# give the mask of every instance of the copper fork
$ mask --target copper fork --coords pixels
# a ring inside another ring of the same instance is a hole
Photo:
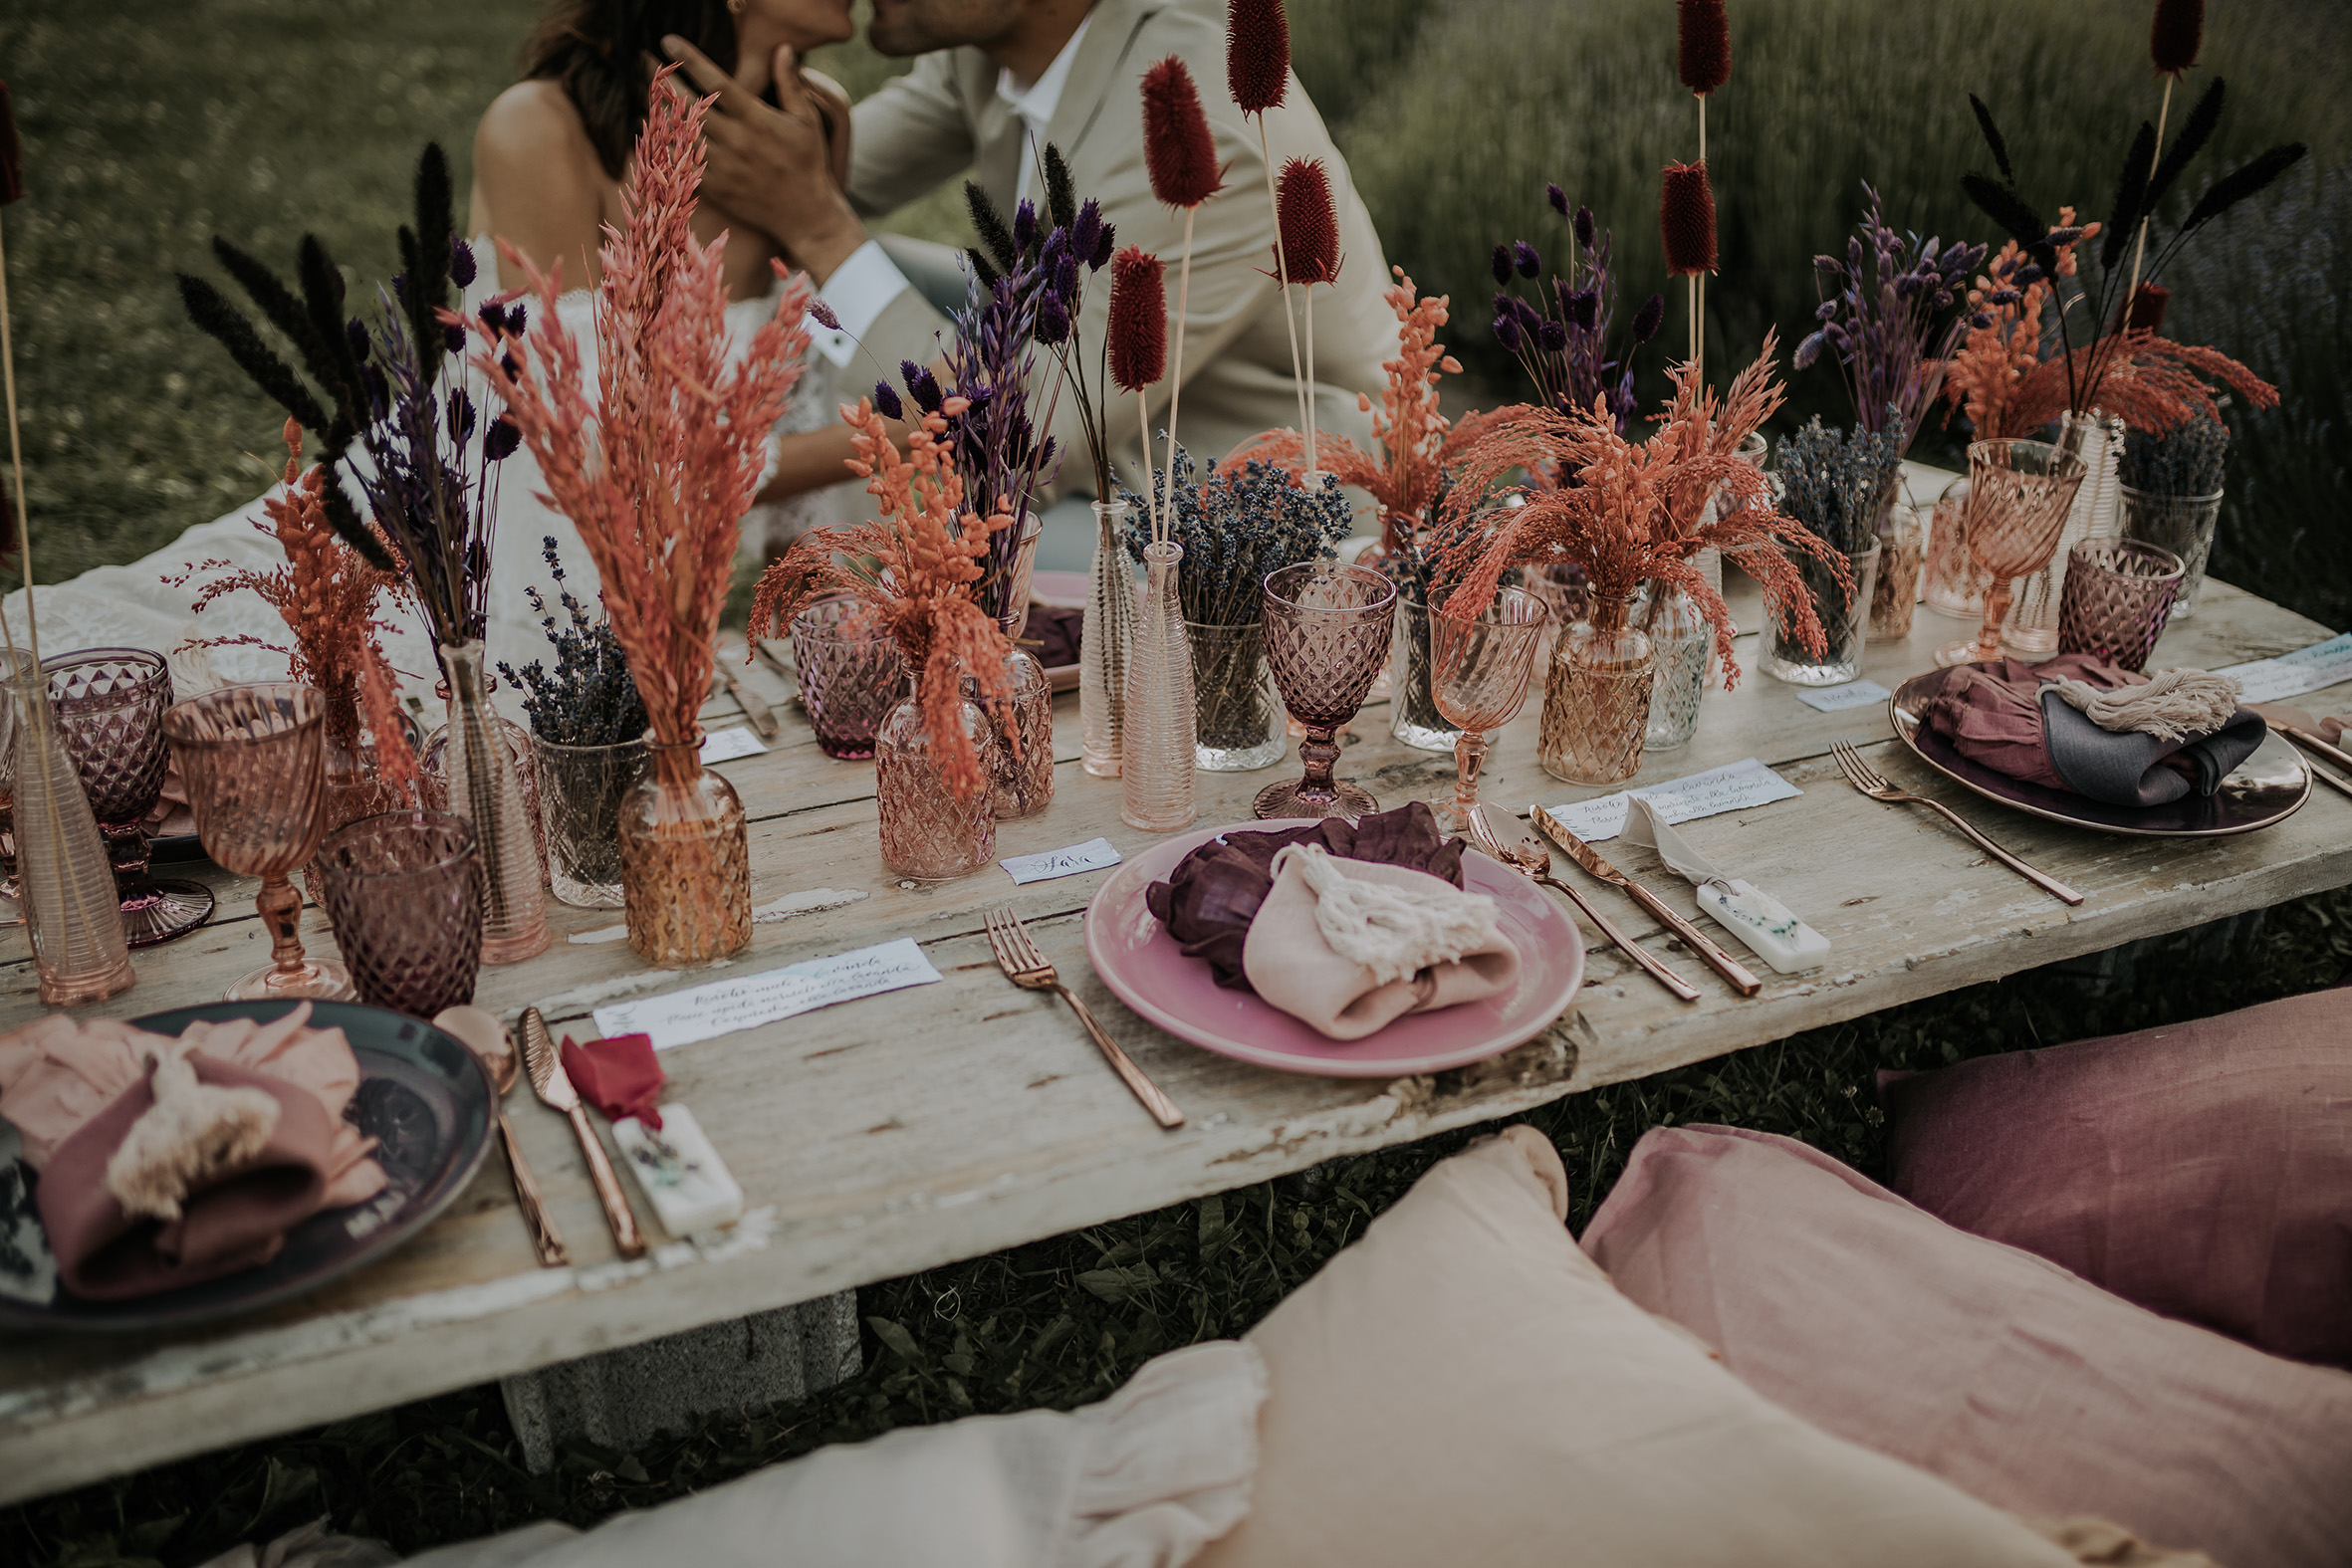
[[[996,960],[1008,978],[1023,989],[1055,992],[1069,1006],[1103,1056],[1159,1124],[1170,1129],[1184,1125],[1185,1115],[1098,1024],[1084,1004],[1058,978],[1058,973],[1011,907],[999,907],[986,913],[987,931]]]
[[[1605,917],[1578,889],[1550,875],[1550,852],[1532,838],[1525,838],[1517,848],[1505,846],[1484,819],[1482,810],[1475,806],[1467,815],[1473,842],[1493,858],[1566,897],[1602,935],[1654,980],[1683,1002],[1698,1002],[1702,993],[1666,964],[1642,948]]]
[[[1991,856],[2069,906],[2083,903],[2083,895],[2001,847],[1953,810],[1935,799],[1900,790],[1873,769],[1849,743],[1839,741],[1832,744],[1832,756],[1848,783],[1867,796],[1888,803],[1921,803],[1940,813]]]

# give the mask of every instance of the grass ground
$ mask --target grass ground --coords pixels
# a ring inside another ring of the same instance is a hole
[[[417,144],[439,137],[462,165],[474,117],[507,80],[535,0],[12,0],[0,13],[0,65],[15,91],[32,196],[4,214],[42,579],[136,556],[255,493],[279,420],[179,314],[168,274],[201,266],[214,231],[283,258],[311,227],[365,281],[383,274]],[[491,1387],[125,1476],[0,1512],[0,1563],[85,1568],[189,1563],[320,1514],[410,1551],[550,1514],[583,1523],[707,1485],[818,1445],[970,1412],[1072,1405],[1100,1397],[1158,1350],[1245,1330],[1466,1136],[1459,1133],[862,1289],[868,1371],[798,1408],[724,1420],[631,1456],[575,1449],[550,1477],[526,1476]],[[2050,159],[2048,200],[2099,200],[2110,152],[2062,150],[2146,111],[2137,0],[2056,7],[1979,0],[1927,16],[1933,48],[1906,45],[1892,18],[1924,15],[1859,0],[1751,0],[1734,8],[1742,72],[1711,126],[1728,196],[1719,341],[1746,342],[1810,303],[1804,259],[1843,233],[1859,176],[1880,178],[1901,221],[1955,230],[1939,194],[1976,154],[1960,116],[1969,86],[2013,98],[2012,134]],[[1350,156],[1394,260],[1470,303],[1487,245],[1535,228],[1541,182],[1561,178],[1640,248],[1650,246],[1646,171],[1680,148],[1687,109],[1665,75],[1665,7],[1607,0],[1568,10],[1520,0],[1292,0],[1299,69]],[[2060,966],[1559,1103],[1529,1117],[1567,1157],[1579,1227],[1646,1128],[1716,1120],[1793,1134],[1871,1172],[1880,1160],[1873,1073],[2193,1016],[2333,982],[2352,955],[2352,895],[2341,891],[2180,940],[2134,961]],[[2278,499],[2234,521],[2226,573],[2340,624],[2352,607],[2352,563],[2340,537],[2347,319],[2337,298],[2348,224],[2342,176],[2313,174],[2273,236],[2244,225],[2207,265],[2187,319],[2287,386],[2290,408],[2248,438],[2246,492]],[[2340,155],[2348,110],[2319,85],[2342,12],[2251,0],[2217,12],[2208,60],[2261,86],[2241,96],[2247,142],[2286,125]],[[962,222],[945,190],[894,220],[905,231],[954,240]],[[822,62],[861,94],[892,68],[852,47]],[[1479,311],[1465,304],[1453,337],[1470,342]]]

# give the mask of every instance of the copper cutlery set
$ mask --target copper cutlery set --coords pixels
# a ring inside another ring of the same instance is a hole
[[[528,1077],[538,1097],[551,1108],[569,1116],[621,1258],[639,1258],[648,1247],[609,1159],[587,1116],[539,1008],[525,1008],[519,1023],[522,1039],[520,1067],[512,1035],[500,1026],[494,1039],[487,1036],[494,1020],[479,1013],[484,1038],[476,1039],[465,1029],[464,1040],[488,1070],[499,1103],[498,1122],[520,1208],[542,1266],[567,1266],[572,1258],[547,1208],[544,1194],[523,1154],[502,1101],[521,1075]]]

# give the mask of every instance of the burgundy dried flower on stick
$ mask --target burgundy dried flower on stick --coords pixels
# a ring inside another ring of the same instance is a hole
[[[1180,262],[1167,434],[1166,493],[1173,497],[1178,406],[1181,392],[1183,338],[1195,218],[1199,205],[1224,188],[1214,138],[1191,74],[1181,58],[1171,55],[1152,66],[1143,78],[1141,108],[1147,170],[1155,195],[1168,206],[1185,210],[1185,223]]]
[[[2184,74],[2194,66],[2201,47],[2205,13],[2204,0],[2156,0],[2151,29],[2151,56],[2155,71],[2166,78],[2149,165],[2151,178],[2155,175],[2173,90]],[[2136,303],[2151,213],[2142,215],[2126,299]]]
[[[1120,389],[1136,394],[1146,470],[1150,467],[1148,417],[1143,393],[1160,380],[1166,369],[1167,334],[1163,265],[1158,257],[1131,245],[1115,255],[1105,339],[1111,379]],[[1156,509],[1153,516],[1154,538],[1158,537],[1159,525]]]
[[[1310,389],[1313,380],[1312,286],[1335,283],[1340,263],[1337,221],[1328,177],[1319,159],[1291,158],[1282,171],[1277,200],[1278,254],[1287,254],[1292,263],[1292,281],[1303,288],[1304,365],[1301,394],[1304,405],[1305,462],[1309,473],[1317,471],[1316,433]]]
[[[1677,36],[1678,50],[1678,75],[1683,86],[1703,99],[1724,86],[1730,78],[1732,65],[1728,22],[1722,0],[1678,0]]]
[[[0,510],[0,561],[12,561],[22,548],[27,529],[25,490],[13,375],[13,348],[9,341],[4,250],[0,250],[0,370],[4,375],[13,471],[13,511]],[[7,83],[0,80],[0,208],[24,197],[20,143]],[[26,611],[29,623],[33,616],[29,560],[22,571],[28,589]],[[38,656],[37,631],[33,633],[32,651]]]
[[[1663,173],[1660,210],[1661,236],[1670,276],[1690,277],[1690,358],[1703,380],[1704,344],[1702,314],[1704,306],[1703,277],[1717,266],[1716,208],[1705,161],[1694,164],[1668,164]]]
[[[1276,277],[1286,313],[1300,430],[1306,429],[1310,415],[1308,385],[1300,350],[1297,325],[1289,291],[1292,278],[1285,239],[1280,229],[1280,201],[1264,114],[1285,102],[1290,66],[1289,30],[1283,0],[1230,0],[1227,29],[1229,90],[1246,116],[1257,118],[1269,200],[1277,218]]]

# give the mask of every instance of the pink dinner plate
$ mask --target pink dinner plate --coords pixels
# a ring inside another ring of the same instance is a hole
[[[1504,931],[1523,956],[1520,982],[1510,995],[1402,1018],[1370,1036],[1351,1042],[1334,1041],[1248,992],[1219,988],[1208,963],[1185,956],[1145,906],[1145,889],[1167,876],[1192,849],[1224,834],[1307,825],[1272,819],[1194,830],[1168,838],[1122,864],[1098,889],[1086,912],[1085,935],[1088,959],[1105,984],[1131,1010],[1172,1034],[1220,1054],[1275,1069],[1328,1076],[1391,1078],[1463,1066],[1507,1051],[1541,1032],[1572,1006],[1582,981],[1585,954],[1578,929],[1551,897],[1518,873],[1474,851],[1463,858],[1468,886],[1496,898]]]

